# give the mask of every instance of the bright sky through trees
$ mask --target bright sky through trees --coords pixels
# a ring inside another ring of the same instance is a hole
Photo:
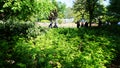
[[[73,5],[73,1],[76,1],[74,0],[56,0],[58,1],[66,4],[67,7],[72,7]],[[109,0],[105,0],[107,1],[104,1],[104,5],[106,6],[109,5]]]
[[[73,5],[73,1],[75,0],[56,0],[58,1],[66,4],[67,7],[72,7]]]

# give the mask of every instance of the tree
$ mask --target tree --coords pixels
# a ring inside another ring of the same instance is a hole
[[[65,16],[64,11],[65,13],[66,8],[66,4],[61,2],[57,2],[57,6],[58,14],[58,18],[64,18]]]
[[[56,9],[51,11],[49,16],[48,19],[48,21],[49,19],[51,23],[50,23],[49,27],[52,28],[52,25],[54,21],[55,23],[54,27],[58,27],[56,23],[56,20],[58,16],[58,13]]]
[[[65,14],[64,18],[73,18],[74,15],[73,12],[72,8],[68,7],[65,9],[64,16]]]
[[[52,4],[55,6],[55,10],[54,8],[50,13],[48,17],[48,21],[49,19],[51,23],[50,23],[49,27],[51,28],[54,21],[55,23],[54,27],[58,27],[56,21],[57,18],[60,17],[58,18],[63,18],[64,17],[64,13],[66,6],[65,4],[61,2],[57,2],[56,0],[52,0]]]
[[[84,15],[87,14],[89,15],[89,22],[91,27],[92,19],[93,21],[94,17],[95,9],[100,8],[96,6],[99,4],[99,0],[76,0],[74,3],[74,8],[75,12],[79,12],[80,14],[80,16],[81,14],[83,19],[84,17]]]
[[[93,18],[93,12],[94,12],[95,7],[98,0],[76,0],[76,2],[75,4],[74,7],[77,7],[75,10],[77,10],[77,11],[81,11],[81,14],[82,14],[82,19],[84,17],[84,13],[87,12],[89,14],[89,22],[90,22],[90,26],[91,26],[91,23]],[[77,6],[78,5],[78,6]],[[82,10],[82,11],[81,10]]]
[[[51,0],[0,0],[0,17],[2,20],[6,20],[10,18],[14,18],[15,20],[15,18],[21,20],[29,20],[31,16],[37,16],[41,18],[42,20],[42,18],[46,18],[49,14],[49,13],[53,8],[54,10],[54,6],[51,2]]]
[[[76,15],[77,13],[77,17],[81,16],[83,18],[86,12],[85,7],[86,7],[85,3],[86,5],[86,0],[75,0],[73,8],[74,11]]]
[[[108,13],[109,16],[114,16],[112,17],[118,19],[119,22],[120,18],[119,20],[120,16],[120,5],[119,7],[120,3],[120,0],[110,0],[110,5],[108,7],[108,11],[109,15]]]

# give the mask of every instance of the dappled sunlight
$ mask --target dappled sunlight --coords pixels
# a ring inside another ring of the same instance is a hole
[[[120,0],[29,0],[31,1],[25,0],[1,0],[0,3],[0,67],[3,68],[57,68],[119,68],[120,66],[120,27],[119,23],[120,19],[120,8],[119,3],[120,5]]]

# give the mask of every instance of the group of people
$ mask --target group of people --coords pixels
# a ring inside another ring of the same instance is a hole
[[[88,27],[88,22],[81,22],[77,21],[76,24],[77,24],[77,28],[84,27]]]
[[[88,27],[88,22],[85,22],[83,18],[81,21],[76,21],[77,27],[77,28],[84,27]],[[104,25],[102,21],[100,20],[102,19],[98,19],[98,27],[102,26],[103,25]],[[110,25],[112,24],[108,21],[106,21],[105,25]],[[119,24],[120,26],[120,21]]]

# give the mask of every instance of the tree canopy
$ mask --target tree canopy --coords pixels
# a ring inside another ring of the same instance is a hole
[[[56,7],[52,4],[51,0],[0,0],[0,17],[1,19],[5,19],[5,20],[10,18],[14,18],[15,19],[16,18],[22,20],[29,20],[31,16],[37,16],[41,18],[42,20],[42,18],[46,18],[49,14],[51,10],[55,8]]]
[[[49,16],[48,17],[49,20],[55,20],[57,17],[62,18],[64,17],[64,14],[66,7],[65,3],[59,2],[55,1],[57,0],[52,0],[52,3],[55,7],[56,8],[51,11],[50,12]]]
[[[103,13],[103,6],[99,3],[103,1],[97,0],[75,0],[73,10],[74,8],[75,13],[78,13],[78,11],[80,16],[81,14],[83,19],[85,15],[86,15],[90,16],[87,18],[89,18],[90,26],[91,26],[92,21],[96,16],[95,15],[101,16],[98,14],[102,13],[101,14]],[[100,11],[99,12],[99,13],[96,12]]]
[[[74,14],[73,15],[73,11],[71,7],[67,7],[65,10],[64,15],[65,15],[64,18],[73,18]]]
[[[108,13],[109,16],[113,16],[113,17],[118,19],[119,21],[120,15],[120,5],[119,7],[120,3],[120,0],[110,0],[110,5],[108,7],[108,11],[109,15]]]

